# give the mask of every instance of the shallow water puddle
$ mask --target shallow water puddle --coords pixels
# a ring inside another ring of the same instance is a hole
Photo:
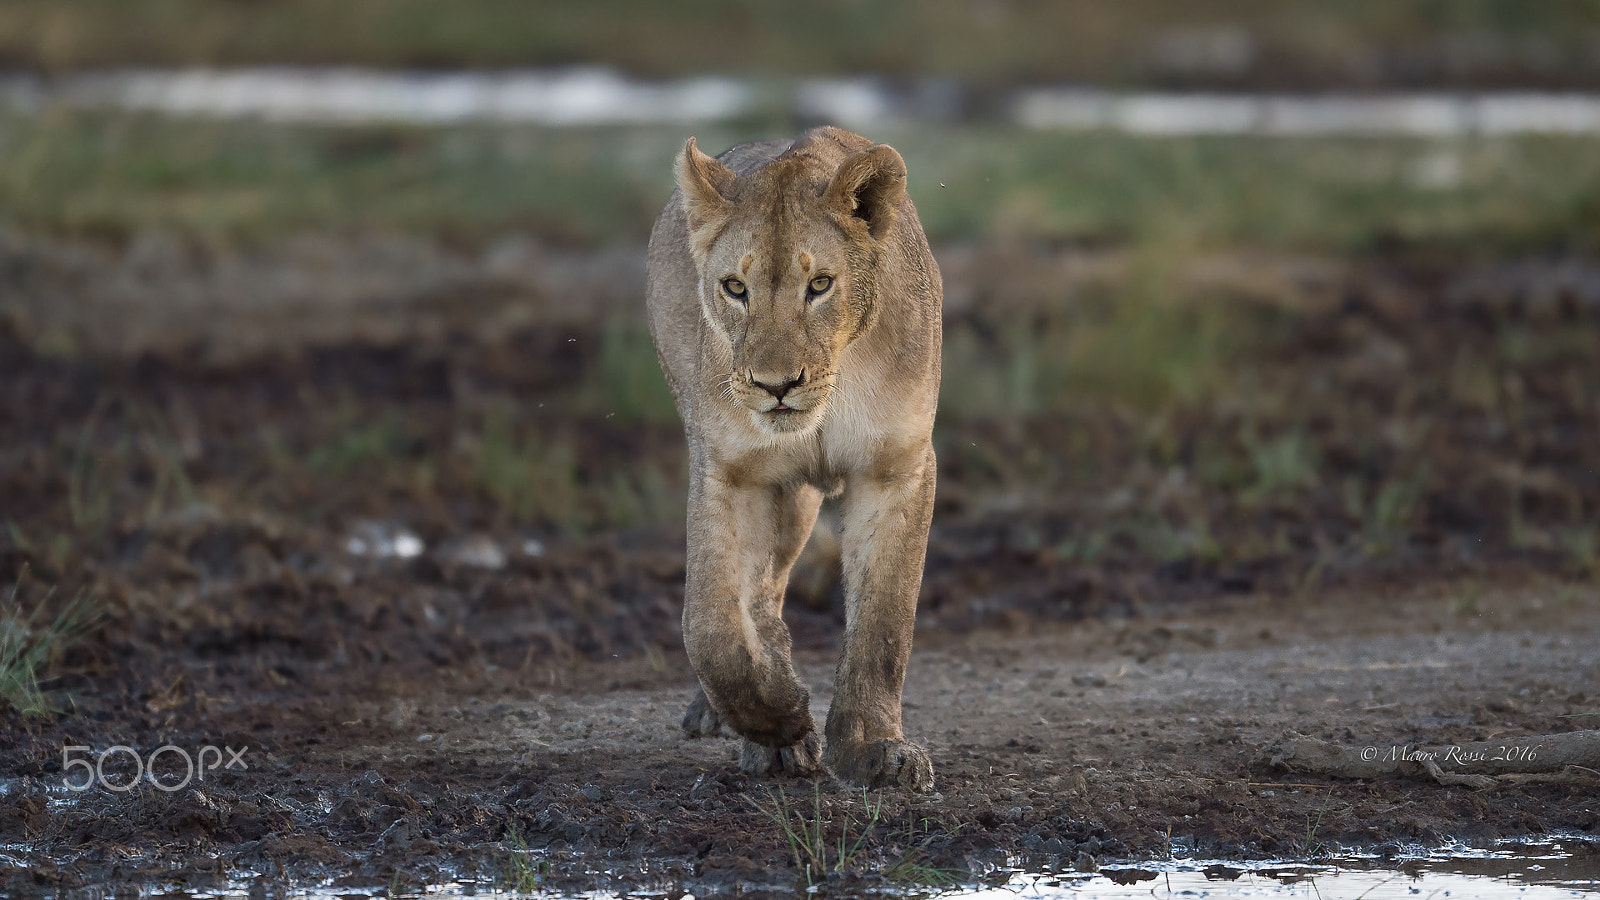
[[[1521,900],[1584,897],[1600,893],[1600,843],[1581,835],[1556,839],[1500,841],[1488,850],[1460,845],[1391,857],[1351,854],[1313,861],[1254,861],[1195,859],[1106,864],[1097,871],[1052,873],[1000,868],[987,873],[983,884],[946,888],[906,887],[902,896],[920,898],[1093,898],[1198,897],[1223,899],[1256,897],[1359,898],[1363,900],[1452,898],[1517,898]],[[238,881],[224,889],[199,891],[158,884],[143,885],[138,895],[205,900],[228,898],[306,898],[310,900],[350,900],[367,897],[561,897],[543,889],[530,893],[508,892],[494,882],[466,880],[433,884],[421,891],[392,893],[382,888],[335,887],[331,884],[287,888],[264,881]],[[599,891],[567,896],[606,900],[623,897],[687,897],[739,894],[778,896],[786,894],[782,872],[770,883],[690,884],[676,890]],[[60,897],[123,897],[127,885],[106,885],[66,891]],[[795,896],[854,896],[864,893],[860,888],[836,890],[826,884],[810,892],[797,884]],[[893,898],[896,891],[879,889],[864,892]]]
[[[1600,845],[1577,839],[1547,843],[1503,842],[1488,850],[1449,846],[1428,854],[1385,859],[1352,855],[1314,862],[1246,862],[1223,860],[1179,860],[1154,864],[1110,865],[1093,874],[1045,875],[1019,873],[1001,887],[953,892],[948,897],[988,898],[1017,897],[1130,898],[1156,896],[1227,898],[1264,897],[1356,898],[1379,900],[1386,898],[1568,898],[1600,892]]]

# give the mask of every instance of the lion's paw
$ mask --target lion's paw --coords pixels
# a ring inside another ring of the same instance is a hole
[[[744,742],[740,765],[741,772],[758,776],[775,775],[809,776],[821,770],[821,743],[817,733],[811,732],[799,742],[784,748],[772,748],[748,741]]]
[[[682,719],[681,728],[689,738],[719,737],[730,737],[734,736],[721,715],[711,705],[703,689],[697,689],[696,694]]]
[[[830,744],[824,759],[826,766],[838,780],[853,788],[872,788],[895,787],[905,791],[923,793],[932,791],[934,783],[933,769],[927,750],[903,740],[879,740],[839,746]]]

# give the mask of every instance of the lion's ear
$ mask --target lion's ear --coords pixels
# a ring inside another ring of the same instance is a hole
[[[847,213],[865,222],[873,239],[882,241],[893,224],[898,207],[905,195],[906,167],[901,155],[890,146],[880,144],[857,153],[845,160],[831,181],[825,195],[829,202],[841,208]]]
[[[690,136],[674,168],[677,184],[682,192],[691,232],[698,231],[708,225],[717,225],[725,218],[729,204],[729,198],[737,177],[726,165],[698,150],[695,139]]]

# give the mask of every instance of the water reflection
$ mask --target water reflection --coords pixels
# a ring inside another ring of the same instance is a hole
[[[1356,898],[1371,900],[1431,898],[1549,900],[1592,896],[1600,891],[1600,841],[1574,834],[1557,839],[1502,841],[1487,849],[1456,845],[1414,854],[1350,854],[1317,861],[1184,859],[1105,865],[1096,871],[1051,873],[1001,868],[986,873],[983,886],[968,885],[947,889],[907,887],[901,896],[944,900],[1038,898],[1097,900],[1156,897],[1253,898]],[[506,892],[504,880],[460,878],[410,893],[383,888],[335,887],[336,881],[314,886],[275,885],[260,877],[219,890],[189,891],[170,885],[145,885],[140,892],[185,899],[278,897],[323,900],[394,896],[441,897],[563,896],[543,888],[532,893]],[[770,896],[785,893],[783,873],[773,872],[760,884],[746,882],[668,885],[624,892],[600,891],[565,896],[589,898],[652,897],[688,898],[740,894]],[[123,897],[128,887],[107,885],[68,892],[60,896]],[[872,890],[872,894],[894,898],[896,890]],[[0,845],[0,860],[11,849]]]
[[[1316,862],[1248,862],[1233,860],[1177,860],[1163,863],[1108,866],[1095,873],[1058,875],[1017,872],[1000,887],[953,892],[949,897],[974,898],[1026,897],[1117,898],[1176,896],[1227,898],[1264,897],[1365,898],[1371,900],[1426,897],[1473,898],[1568,898],[1600,892],[1600,844],[1576,837],[1543,843],[1507,841],[1486,850],[1457,845],[1418,855],[1386,858],[1373,855],[1349,855]]]

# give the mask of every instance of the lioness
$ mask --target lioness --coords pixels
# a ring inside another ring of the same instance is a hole
[[[822,498],[841,493],[847,625],[820,762],[846,785],[931,790],[934,776],[926,750],[903,739],[901,699],[934,499],[935,459],[931,436],[940,379],[942,285],[906,186],[906,166],[895,149],[828,126],[795,140],[744,144],[711,159],[690,138],[675,166],[678,187],[655,224],[648,249],[647,308],[658,357],[686,427],[690,461],[685,643],[701,686],[682,723],[689,736],[715,735],[725,723],[745,739],[740,768],[757,774],[815,772],[820,750],[807,692],[791,667],[791,636],[780,614],[790,570],[813,528]]]

